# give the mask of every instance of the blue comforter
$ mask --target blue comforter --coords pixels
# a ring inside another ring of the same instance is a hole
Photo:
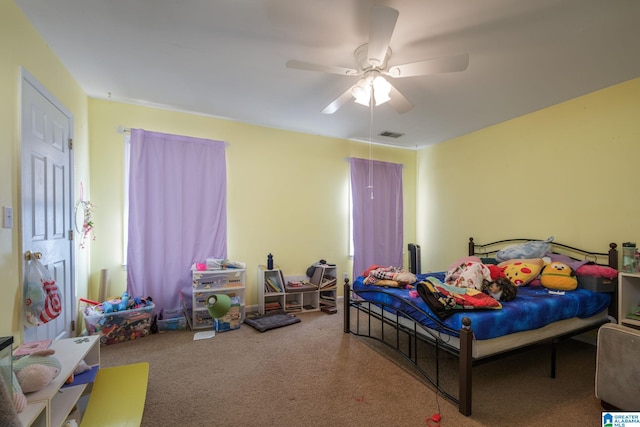
[[[456,312],[441,323],[454,330],[460,330],[463,317],[470,317],[475,338],[479,340],[489,339],[517,332],[536,329],[557,321],[574,317],[587,318],[599,313],[608,307],[611,301],[611,294],[602,292],[594,292],[583,289],[568,291],[563,295],[550,294],[548,289],[541,287],[526,286],[519,287],[517,297],[511,302],[501,302],[502,310],[468,310]],[[383,288],[376,285],[364,285],[364,276],[356,279],[352,287],[355,292],[366,290],[377,290],[382,292],[371,293],[361,292],[357,294],[366,300],[388,304],[410,315],[414,320],[431,329],[442,330],[440,324],[433,319],[437,318],[420,296],[410,297],[409,290],[396,288]],[[443,282],[445,273],[418,274],[418,281],[433,275]],[[422,310],[430,314],[433,320],[403,301],[409,301]],[[398,300],[390,295],[400,296],[403,300]]]

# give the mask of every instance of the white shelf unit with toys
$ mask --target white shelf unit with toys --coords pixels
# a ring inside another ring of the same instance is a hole
[[[211,295],[216,294],[226,294],[232,297],[238,297],[240,304],[240,309],[241,317],[240,322],[244,322],[246,302],[245,298],[246,282],[246,270],[242,268],[232,268],[213,270],[196,270],[194,266],[192,269],[192,287],[190,290],[181,292],[182,306],[190,329],[197,329],[210,328],[214,327],[214,319],[212,319],[206,305],[207,298]]]

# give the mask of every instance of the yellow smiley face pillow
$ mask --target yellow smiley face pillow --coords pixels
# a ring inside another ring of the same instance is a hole
[[[574,271],[565,263],[554,261],[545,266],[540,276],[540,283],[546,288],[556,290],[576,290],[578,282]]]

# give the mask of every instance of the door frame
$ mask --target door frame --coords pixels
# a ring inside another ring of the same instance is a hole
[[[24,214],[25,210],[23,194],[23,184],[24,138],[22,131],[23,116],[22,112],[23,102],[23,85],[29,84],[61,112],[69,122],[69,138],[74,141],[74,120],[73,113],[62,103],[24,67],[20,67],[19,98],[19,124],[18,128],[20,144],[20,169],[19,188],[21,216],[20,225],[20,246],[21,250],[20,257],[20,283],[24,285],[26,265],[25,254],[31,248],[27,248],[23,237],[24,229]],[[69,205],[67,209],[71,223],[69,231],[72,231],[73,239],[69,240],[70,260],[70,295],[63,295],[63,298],[70,298],[70,318],[72,322],[77,324],[76,289],[76,237],[77,233],[73,230],[74,222],[75,179],[74,174],[74,149],[68,149],[69,157]],[[24,338],[24,309],[21,298],[20,315],[20,323]],[[71,337],[73,332],[71,324],[67,324],[64,329],[67,337]],[[76,324],[75,333],[79,326]]]

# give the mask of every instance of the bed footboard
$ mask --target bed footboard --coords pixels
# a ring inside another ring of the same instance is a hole
[[[380,341],[398,353],[418,371],[439,393],[458,404],[460,413],[466,416],[471,415],[472,401],[472,376],[473,358],[472,354],[473,336],[470,319],[465,317],[459,331],[454,331],[443,325],[440,331],[425,330],[412,320],[411,316],[392,306],[377,302],[365,301],[352,291],[349,280],[345,277],[344,286],[343,310],[344,320],[344,332]],[[444,384],[439,374],[443,357],[449,355],[458,359],[458,397],[452,394],[453,384]],[[425,366],[422,357],[425,345],[430,347],[434,353],[428,360],[429,366]],[[452,346],[447,338],[456,334],[459,338],[459,348]]]

